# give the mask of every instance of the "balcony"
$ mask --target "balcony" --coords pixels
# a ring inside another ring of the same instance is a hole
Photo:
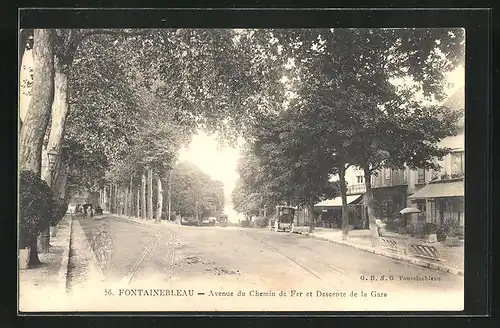
[[[366,190],[365,184],[358,184],[349,186],[347,186],[347,195],[351,195],[360,194],[364,193]]]
[[[439,172],[434,173],[431,179],[431,182],[442,180],[459,180],[464,179],[465,175],[464,173],[460,171],[455,171],[457,172],[452,172],[451,174]]]

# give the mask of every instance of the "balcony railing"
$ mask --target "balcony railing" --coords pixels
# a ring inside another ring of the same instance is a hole
[[[357,194],[361,194],[365,192],[366,190],[366,188],[364,184],[358,184],[354,185],[348,185],[347,188],[347,195]]]

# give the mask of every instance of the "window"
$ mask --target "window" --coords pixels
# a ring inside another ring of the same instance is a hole
[[[417,183],[425,183],[425,169],[419,169],[421,168],[417,169]]]
[[[391,179],[391,170],[387,168],[385,170],[384,168],[384,173],[385,179]]]
[[[360,184],[364,183],[364,177],[362,175],[358,175],[360,176],[357,176],[357,183]]]
[[[451,175],[460,175],[464,174],[464,152],[462,151],[460,152],[456,152],[451,154]]]

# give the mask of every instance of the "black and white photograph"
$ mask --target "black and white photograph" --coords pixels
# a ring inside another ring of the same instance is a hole
[[[118,28],[19,29],[18,230],[18,307],[20,312],[155,311],[455,311],[464,310],[465,176],[465,29],[458,26],[447,28]]]

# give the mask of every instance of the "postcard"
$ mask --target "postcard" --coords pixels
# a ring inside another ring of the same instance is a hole
[[[457,311],[464,310],[465,28],[433,28],[189,29],[183,28],[123,29],[21,29],[19,52],[19,285],[19,312],[152,311]]]

